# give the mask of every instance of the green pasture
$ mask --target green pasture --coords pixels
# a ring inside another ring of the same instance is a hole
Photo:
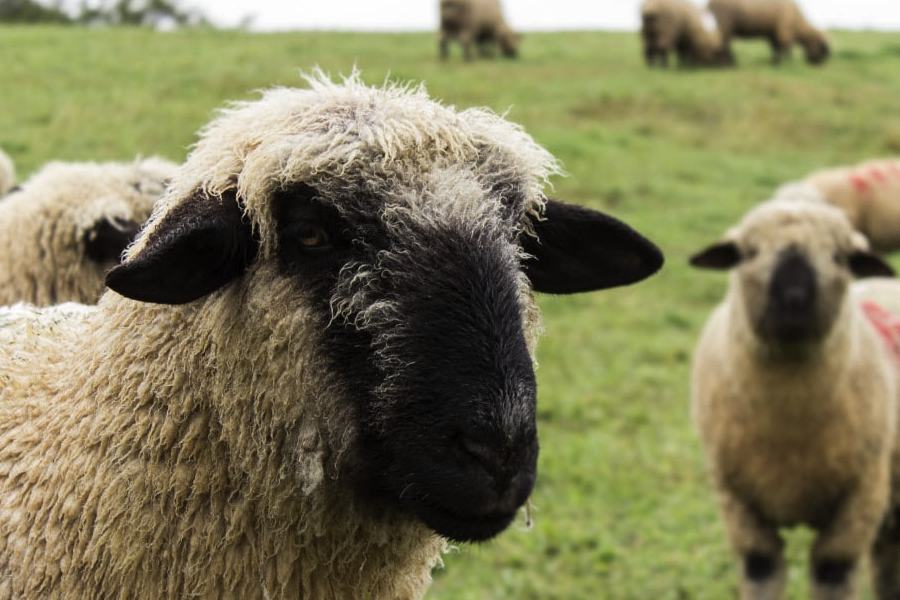
[[[553,196],[612,212],[661,245],[668,261],[660,274],[633,287],[570,297],[540,297],[546,332],[539,345],[540,471],[532,502],[533,527],[526,529],[524,518],[492,543],[461,547],[446,556],[428,598],[474,600],[496,599],[717,600],[736,598],[737,577],[704,473],[702,455],[688,415],[688,376],[692,346],[707,314],[724,292],[725,275],[688,269],[687,256],[711,241],[781,183],[819,167],[900,153],[900,33],[832,32],[834,55],[825,67],[809,68],[796,51],[794,62],[773,68],[765,43],[742,42],[735,49],[741,65],[733,70],[649,70],[643,65],[637,33],[581,32],[526,34],[519,59],[463,63],[456,47],[449,62],[439,62],[435,34],[366,34],[307,32],[268,34],[206,30],[159,33],[146,30],[0,27],[0,144],[15,160],[22,179],[49,159],[105,160],[155,154],[182,161],[196,137],[195,133],[226,101],[253,99],[263,87],[304,85],[299,73],[317,65],[334,76],[358,68],[367,82],[424,80],[431,95],[455,107],[487,106],[520,123],[563,162],[569,176],[555,181]],[[791,566],[788,599],[806,598],[806,531],[790,535]]]

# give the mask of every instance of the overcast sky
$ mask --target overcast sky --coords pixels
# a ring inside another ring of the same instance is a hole
[[[434,30],[437,26],[438,0],[180,0],[179,6],[197,8],[219,26],[236,26],[248,18],[253,30],[320,29],[395,31],[414,30]],[[641,0],[501,0],[508,20],[513,27],[522,30],[602,29],[633,30],[638,29],[638,10]],[[801,0],[797,3],[815,25],[825,28],[900,30],[900,0]],[[705,4],[706,0],[696,0],[697,4]]]

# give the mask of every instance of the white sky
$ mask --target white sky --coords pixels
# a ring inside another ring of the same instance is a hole
[[[185,8],[196,7],[218,26],[236,26],[246,19],[250,18],[251,29],[263,31],[297,29],[398,31],[413,30],[429,31],[437,28],[438,0],[181,0],[178,5]],[[642,0],[501,0],[508,20],[514,28],[522,30],[549,30],[594,29],[636,30],[638,26],[638,10]],[[900,30],[900,0],[798,0],[799,4],[810,21],[823,28]],[[697,4],[705,4],[705,0],[695,0]]]

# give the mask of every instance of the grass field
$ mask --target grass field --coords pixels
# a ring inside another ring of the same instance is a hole
[[[634,287],[571,297],[541,297],[546,333],[539,346],[539,404],[541,451],[531,531],[520,522],[493,542],[448,554],[428,598],[437,599],[494,599],[719,600],[736,597],[736,575],[704,473],[699,446],[688,417],[688,372],[693,343],[705,318],[725,288],[725,275],[689,270],[686,257],[712,240],[779,184],[822,166],[900,153],[900,33],[833,32],[835,55],[823,68],[810,68],[800,60],[775,68],[769,65],[767,45],[745,42],[736,47],[740,68],[720,71],[649,71],[643,65],[636,33],[589,32],[530,34],[524,38],[520,60],[462,63],[457,48],[452,61],[439,62],[434,34],[250,33],[206,30],[165,33],[127,29],[4,28],[0,28],[0,146],[14,157],[22,178],[50,159],[101,160],[156,154],[181,161],[195,138],[195,132],[228,100],[256,98],[261,87],[303,84],[298,73],[319,66],[335,75],[358,68],[370,84],[390,79],[425,81],[431,95],[460,108],[479,104],[507,114],[562,160],[570,177],[555,180],[554,196],[611,212],[641,230],[664,249],[668,262],[660,274]],[[790,535],[791,564],[788,599],[806,598],[806,531]]]

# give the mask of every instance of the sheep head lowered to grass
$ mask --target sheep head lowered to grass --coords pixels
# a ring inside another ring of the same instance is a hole
[[[34,561],[67,553],[66,573],[48,583],[34,565],[19,564],[20,593],[55,585],[87,597],[127,590],[148,597],[203,597],[418,598],[425,591],[445,540],[488,540],[508,526],[533,489],[538,451],[533,360],[539,317],[531,290],[568,293],[628,284],[652,274],[663,261],[658,249],[627,226],[604,214],[546,199],[542,190],[557,162],[518,127],[483,109],[456,112],[429,99],[422,88],[364,86],[355,75],[339,85],[318,76],[310,79],[311,89],[274,89],[255,102],[236,104],[208,126],[137,240],[106,280],[110,288],[78,336],[77,352],[58,341],[47,351],[78,355],[71,369],[63,368],[61,397],[37,405],[55,407],[35,417],[34,398],[56,394],[31,379],[24,386],[32,402],[5,422],[7,433],[26,420],[32,429],[64,431],[65,441],[16,437],[17,462],[28,463],[23,453],[67,462],[60,479],[102,481],[96,493],[61,512],[45,505],[14,535],[16,545],[38,548]],[[56,429],[42,422],[64,419],[61,401],[81,416]],[[84,541],[83,514],[91,514],[91,530],[104,532]],[[45,511],[53,511],[53,534],[47,534]],[[64,499],[66,483],[49,482]]]

